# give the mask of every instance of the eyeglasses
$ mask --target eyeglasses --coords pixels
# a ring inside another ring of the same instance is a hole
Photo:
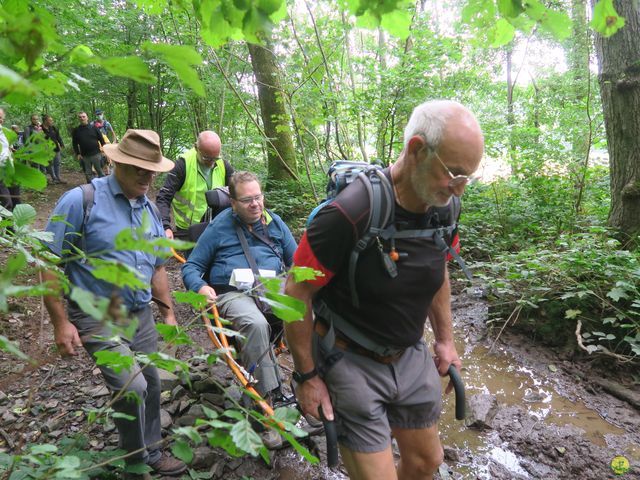
[[[264,194],[260,194],[255,196],[249,197],[245,197],[237,199],[235,200],[245,205],[249,205],[255,201],[257,202],[261,202],[264,198]]]
[[[448,187],[452,189],[456,189],[462,187],[466,185],[470,182],[471,178],[466,175],[454,175],[449,169],[439,156],[436,150],[432,150],[433,153],[447,173],[450,178],[448,185]]]
[[[221,158],[219,157],[209,156],[202,154],[199,150],[198,153],[200,157],[201,160],[205,162],[211,162],[211,163],[215,162]]]
[[[137,175],[142,177],[143,176],[150,174],[152,176],[156,176],[158,172],[153,171],[142,168],[137,166],[131,165],[131,167],[135,169]]]

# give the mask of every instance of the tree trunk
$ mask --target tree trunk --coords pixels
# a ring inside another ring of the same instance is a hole
[[[138,103],[137,94],[137,83],[132,80],[128,80],[127,105],[127,118],[126,129],[131,129],[136,128],[137,124],[136,125],[137,112],[138,108],[137,101]]]
[[[280,72],[270,42],[265,40],[265,46],[248,44],[254,74],[256,78],[262,119],[267,142],[268,174],[268,180],[297,179],[297,165],[290,124],[290,118],[285,107],[285,101],[280,82]]]
[[[610,164],[611,192],[611,208],[609,216],[609,225],[620,230],[625,244],[631,245],[637,242],[636,237],[640,232],[640,63],[638,55],[640,51],[640,12],[632,1],[624,0],[615,0],[614,4],[618,14],[625,18],[625,26],[609,38],[605,38],[596,33],[596,51],[599,63],[599,79]]]

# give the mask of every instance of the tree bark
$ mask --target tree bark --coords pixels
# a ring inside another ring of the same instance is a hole
[[[599,63],[599,79],[610,164],[611,192],[611,208],[608,221],[609,225],[620,230],[625,245],[632,246],[637,243],[636,237],[640,232],[640,60],[638,56],[640,49],[640,12],[632,1],[625,0],[615,0],[614,4],[618,14],[625,18],[625,26],[607,39],[596,33],[596,51]]]
[[[252,64],[258,87],[258,94],[262,119],[267,140],[268,180],[276,180],[293,179],[297,178],[297,165],[291,130],[290,119],[285,107],[285,101],[280,82],[280,72],[269,41],[265,39],[264,46],[248,44]]]

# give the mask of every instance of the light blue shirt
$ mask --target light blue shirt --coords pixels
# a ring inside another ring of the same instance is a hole
[[[151,280],[156,268],[164,263],[164,259],[153,254],[136,251],[114,251],[114,241],[117,234],[125,228],[136,229],[142,225],[143,212],[147,212],[150,225],[144,237],[150,240],[165,236],[161,221],[145,196],[138,197],[133,203],[126,197],[114,175],[91,180],[95,188],[94,201],[87,224],[84,229],[86,252],[89,256],[122,263],[136,270],[147,288],[136,290],[118,287],[105,281],[96,279],[91,273],[92,267],[87,263],[79,261],[68,261],[65,266],[65,271],[71,283],[89,291],[100,297],[110,298],[114,293],[121,297],[128,310],[137,310],[146,306],[151,300]],[[83,194],[81,188],[75,188],[62,195],[52,213],[52,217],[60,216],[67,221],[49,221],[45,230],[54,233],[54,241],[47,245],[53,253],[63,258],[74,254],[73,244],[78,248],[83,248],[83,242],[79,239],[84,215],[83,202]]]

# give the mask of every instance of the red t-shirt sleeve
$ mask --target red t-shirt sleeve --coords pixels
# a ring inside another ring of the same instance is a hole
[[[299,266],[312,268],[323,273],[325,276],[318,276],[313,280],[308,280],[308,282],[315,286],[321,287],[327,284],[334,276],[334,272],[331,271],[322,264],[315,255],[309,243],[308,239],[307,232],[305,231],[298,245],[298,247],[294,255],[294,265]]]

